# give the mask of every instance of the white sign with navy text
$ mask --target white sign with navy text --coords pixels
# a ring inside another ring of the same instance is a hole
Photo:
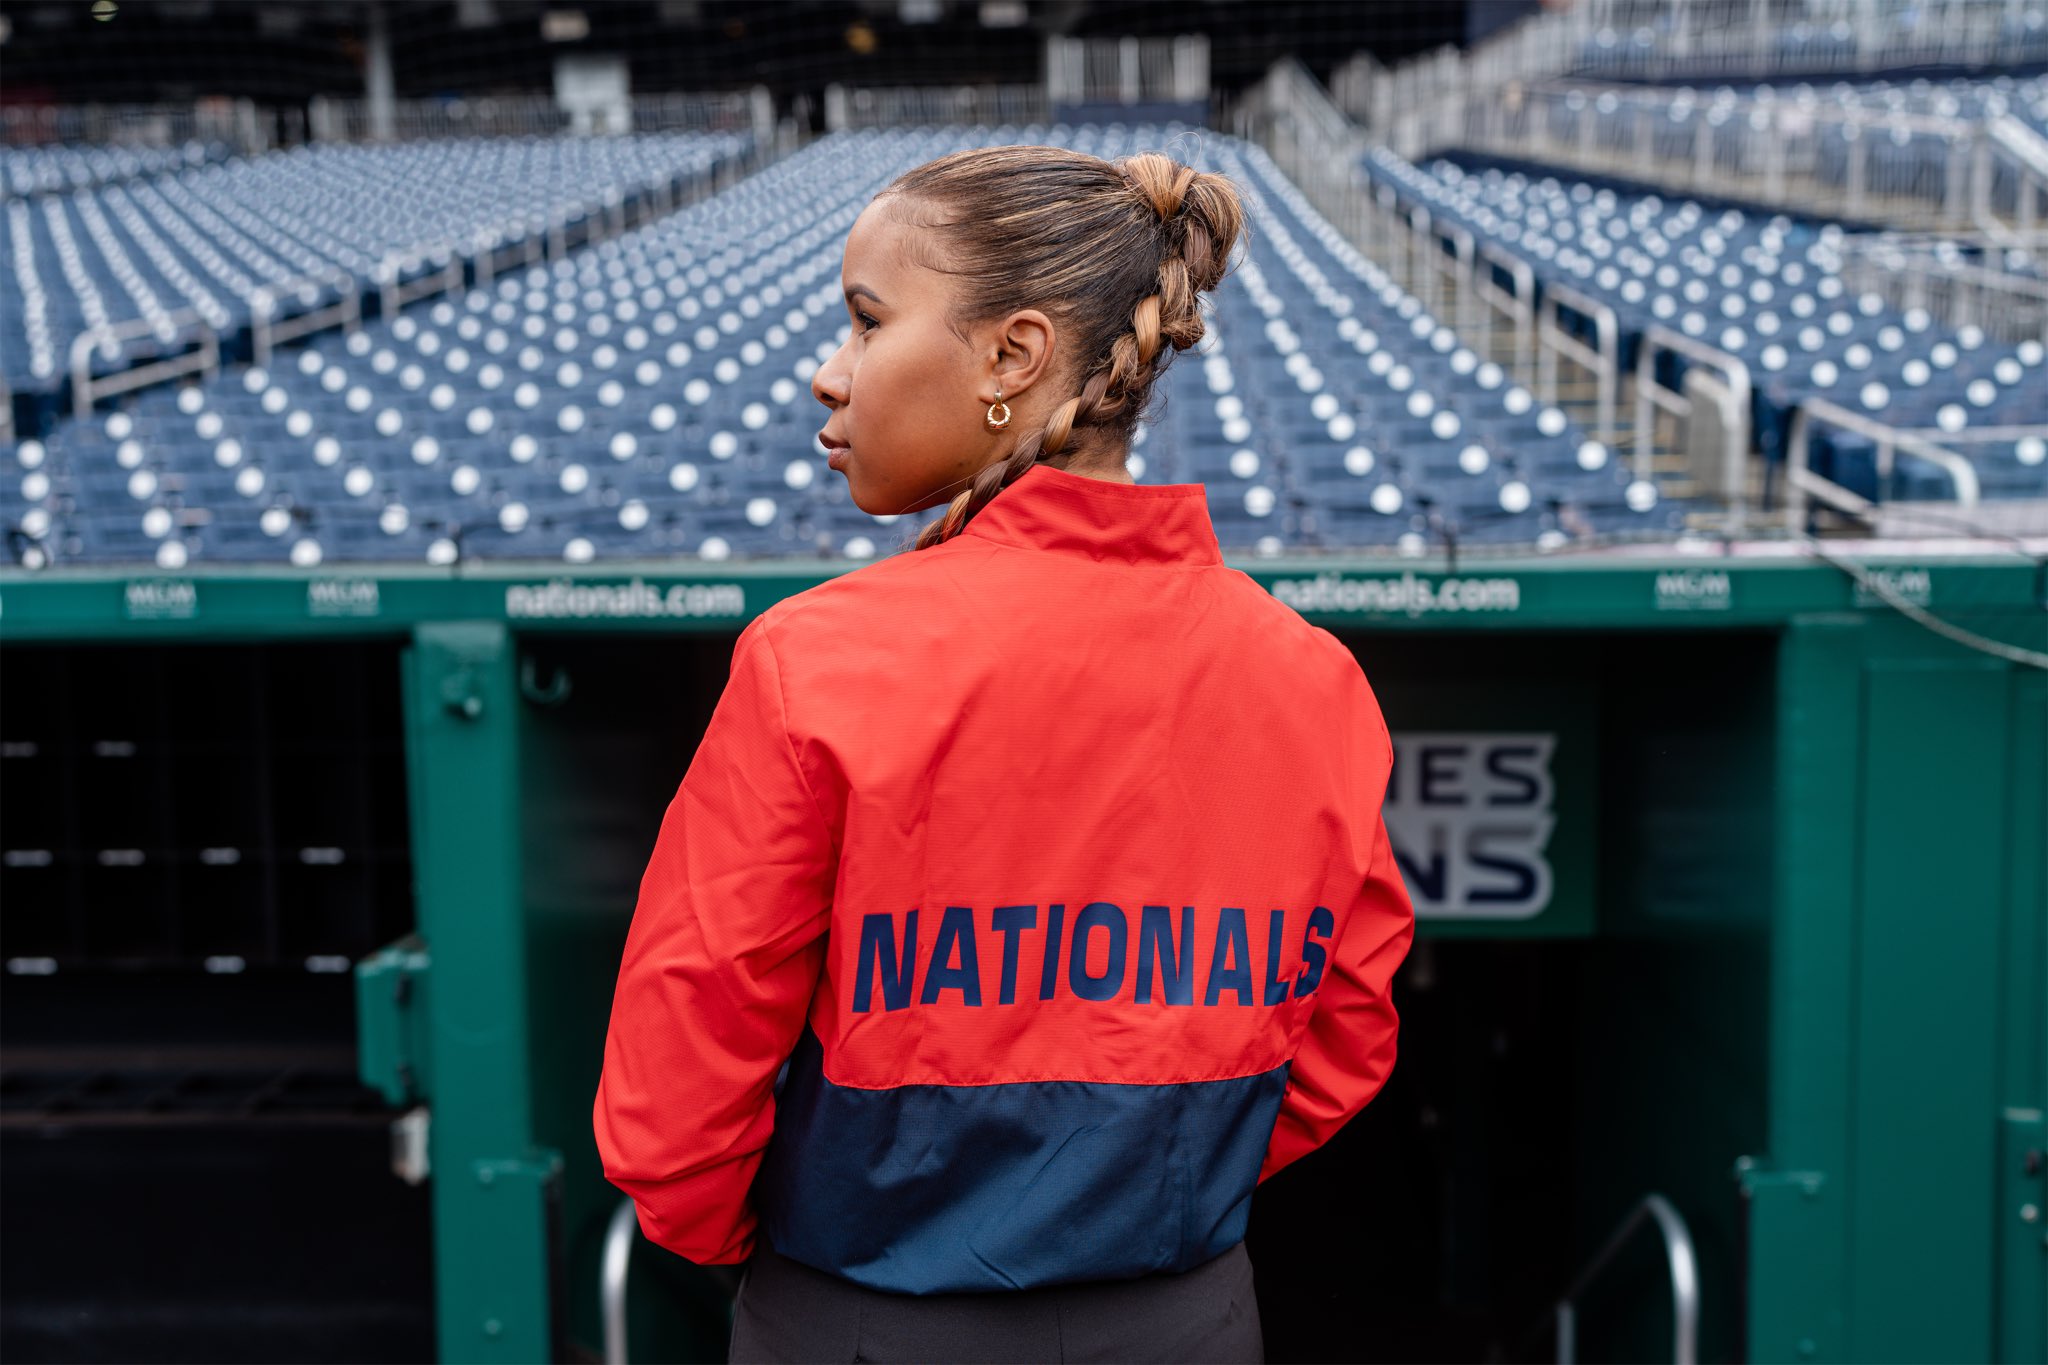
[[[1554,785],[1551,770],[1556,735],[1547,733],[1393,733],[1395,762],[1383,809],[1391,843],[1418,918],[1518,920],[1538,916],[1552,900],[1553,878],[1547,851],[1554,824]]]

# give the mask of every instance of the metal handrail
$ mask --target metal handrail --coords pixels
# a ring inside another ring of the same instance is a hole
[[[1476,330],[1490,346],[1492,314],[1500,311],[1515,322],[1515,365],[1519,372],[1534,362],[1534,384],[1544,402],[1556,402],[1558,355],[1568,357],[1593,374],[1596,385],[1596,436],[1609,446],[1615,442],[1620,380],[1620,332],[1618,316],[1609,305],[1559,282],[1538,282],[1528,263],[1490,243],[1481,244],[1456,224],[1436,222],[1427,206],[1389,184],[1380,183],[1371,196],[1385,229],[1380,254],[1383,264],[1393,264],[1398,253],[1404,275],[1424,306],[1437,312],[1441,278],[1451,276],[1461,279],[1459,330]],[[1595,343],[1590,347],[1557,324],[1560,305],[1582,315],[1594,326]],[[1490,276],[1497,267],[1514,281],[1513,292],[1501,289]],[[1456,255],[1446,258],[1438,243],[1450,241]],[[1473,302],[1483,303],[1475,320],[1466,315]]]
[[[608,1223],[602,1249],[600,1286],[603,1326],[603,1342],[606,1365],[627,1365],[627,1343],[626,1288],[631,1254],[637,1231],[637,1216],[632,1198],[628,1197],[620,1201]]]
[[[1975,169],[1971,209],[1978,225],[2012,245],[2033,246],[2039,227],[2040,202],[2048,190],[2048,140],[2008,113],[1992,119],[1986,126],[1986,136]],[[1996,170],[1990,163],[1990,152],[1995,148],[2013,159],[2015,223],[2008,225],[1999,218],[1992,200],[1992,186]]]
[[[1700,97],[1688,89],[1571,79],[1544,81],[1508,92],[1481,86],[1465,93],[1459,111],[1448,119],[1460,131],[1449,139],[1503,154],[1530,156],[1587,173],[1616,173],[1683,191],[1733,194],[1776,206],[1795,207],[1809,199],[1814,186],[1792,181],[1818,174],[1812,158],[1819,129],[1834,129],[1851,148],[1843,168],[1846,182],[1827,191],[1844,197],[1847,214],[1858,217],[1869,209],[1872,149],[1890,132],[1940,138],[1951,147],[1942,184],[1911,192],[1949,228],[1973,225],[2022,245],[2034,231],[2034,200],[2048,181],[2040,138],[2010,117],[1970,118],[1804,99]],[[2017,228],[2002,224],[1991,210],[1991,187],[2000,172],[1993,157],[2006,156],[2019,182],[2017,193],[2023,221]],[[1691,129],[1690,151],[1657,153],[1652,128],[1665,129],[1674,118]],[[1717,140],[1726,130],[1746,130],[1736,157],[1746,166],[1722,168]],[[1559,113],[1567,120],[1561,129],[1552,119]]]
[[[1577,1300],[1646,1220],[1654,1222],[1664,1247],[1671,1286],[1674,1317],[1673,1352],[1675,1365],[1696,1365],[1700,1299],[1697,1255],[1688,1227],[1676,1209],[1663,1195],[1649,1194],[1637,1204],[1555,1304],[1558,1365],[1572,1365],[1576,1354]]]
[[[1514,325],[1513,356],[1514,374],[1519,381],[1528,381],[1534,356],[1534,326],[1536,287],[1533,269],[1526,261],[1489,242],[1479,245],[1473,276],[1473,295],[1485,305],[1480,312],[1478,339],[1482,349],[1490,352],[1494,312],[1508,316]],[[1502,289],[1492,276],[1495,269],[1505,274],[1513,284],[1511,289]]]
[[[1925,308],[1951,328],[1975,324],[2008,343],[2032,337],[2048,342],[2048,279],[1997,269],[1941,249],[1959,243],[1953,235],[1930,239],[1887,236],[1868,241],[1851,236],[1843,264],[1843,280],[1854,292],[1876,291],[1900,309]]]
[[[1434,218],[1427,206],[1412,202],[1399,220],[1409,233],[1403,267],[1410,287],[1420,303],[1432,313],[1438,312],[1439,272],[1428,256],[1436,253],[1432,231]]]
[[[1610,447],[1615,440],[1619,382],[1619,323],[1614,309],[1602,302],[1556,281],[1543,283],[1537,324],[1539,397],[1548,404],[1556,401],[1557,357],[1563,354],[1594,374],[1596,385],[1597,436]],[[1595,345],[1590,347],[1558,326],[1558,311],[1561,305],[1586,318],[1595,329]]]
[[[1030,83],[943,88],[933,87],[850,87],[837,83],[828,84],[823,95],[824,124],[828,133],[859,128],[968,123],[1037,123],[1046,121],[1050,113],[1044,81]]]
[[[406,250],[389,252],[380,259],[373,273],[380,297],[380,316],[387,322],[397,316],[398,310],[408,303],[436,292],[453,294],[460,291],[463,285],[463,258],[459,249],[451,243],[434,242]],[[410,284],[401,283],[399,274],[410,266],[431,264],[436,252],[446,252],[447,264]]]
[[[1475,272],[1476,240],[1473,234],[1453,221],[1439,221],[1433,225],[1434,241],[1430,243],[1434,266],[1439,277],[1448,277],[1460,285],[1456,314],[1452,325],[1460,332],[1471,332],[1475,325],[1473,311],[1478,302],[1470,285]],[[1447,258],[1442,248],[1445,244],[1451,248]]]
[[[1365,145],[1363,135],[1353,128],[1298,59],[1286,56],[1274,62],[1265,77],[1235,102],[1221,124],[1260,144],[1276,166],[1337,229],[1356,243],[1374,223],[1370,193],[1359,164]]]
[[[2001,426],[1971,427],[1959,432],[1950,432],[1935,428],[1898,428],[1909,435],[1924,437],[1940,446],[1944,441],[1949,446],[1988,443],[2013,443],[2026,438],[2048,439],[2048,424],[2015,424]]]
[[[354,274],[338,266],[330,267],[270,283],[255,290],[250,299],[252,359],[259,366],[268,366],[275,345],[339,324],[347,333],[359,329],[361,320],[360,285]],[[333,284],[338,291],[335,303],[282,319],[276,317],[279,297],[308,284]]]
[[[1527,96],[1534,99],[1581,97],[1588,106],[1604,95],[1634,107],[1663,111],[1681,103],[1703,113],[1715,107],[1744,112],[1760,109],[1799,116],[1807,121],[1849,123],[1886,129],[1897,126],[1932,134],[1969,133],[1975,126],[1971,120],[1948,114],[1886,108],[1813,99],[1701,96],[1691,87],[1644,86],[1639,83],[1607,81],[1591,78],[1547,80],[1527,87]]]
[[[69,358],[73,385],[73,411],[76,418],[88,417],[97,398],[123,392],[186,373],[212,374],[219,369],[220,351],[217,333],[190,308],[168,314],[160,323],[142,319],[102,325],[81,332],[71,343]],[[199,348],[195,351],[130,367],[95,381],[91,373],[91,356],[95,350],[147,334],[168,342],[182,338]]]
[[[1987,131],[2029,169],[2041,176],[2048,177],[2048,139],[2027,124],[2009,114],[2002,114],[1988,121]]]
[[[1691,416],[1692,402],[1684,393],[1664,386],[1656,378],[1655,359],[1660,352],[1669,351],[1722,372],[1728,389],[1727,407],[1733,420],[1726,423],[1726,438],[1720,470],[1722,495],[1728,500],[1736,529],[1743,525],[1747,502],[1744,468],[1751,444],[1752,382],[1748,366],[1737,357],[1655,323],[1645,330],[1639,346],[1636,381],[1635,461],[1638,478],[1650,478],[1654,450],[1655,414],[1658,409],[1683,419]]]
[[[1912,431],[1879,423],[1824,399],[1813,397],[1801,402],[1792,419],[1787,442],[1787,527],[1798,530],[1804,518],[1807,493],[1865,519],[1875,505],[1828,479],[1812,473],[1808,465],[1812,423],[1817,420],[1867,437],[1878,444],[1878,472],[1881,479],[1889,475],[1897,452],[1902,451],[1941,466],[1955,484],[1957,505],[1968,508],[1977,505],[1980,489],[1975,467],[1965,458]]]

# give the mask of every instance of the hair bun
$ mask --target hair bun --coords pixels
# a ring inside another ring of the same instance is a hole
[[[1171,222],[1183,206],[1188,188],[1197,174],[1195,170],[1160,153],[1146,152],[1125,157],[1114,163],[1140,196],[1145,199],[1164,222]]]
[[[1159,152],[1144,152],[1123,158],[1115,163],[1139,195],[1158,213],[1185,268],[1187,288],[1196,293],[1212,290],[1223,278],[1231,251],[1244,231],[1244,211],[1236,189],[1225,176],[1199,171]]]

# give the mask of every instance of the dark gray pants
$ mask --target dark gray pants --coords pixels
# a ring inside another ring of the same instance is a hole
[[[732,1362],[1226,1362],[1230,1365],[1263,1365],[1263,1342],[1249,1258],[1242,1243],[1188,1272],[1123,1280],[1056,1285],[1022,1290],[918,1296],[875,1291],[779,1255],[762,1242],[747,1263],[736,1302],[729,1357]]]

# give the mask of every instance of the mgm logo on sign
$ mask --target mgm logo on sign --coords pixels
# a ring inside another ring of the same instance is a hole
[[[1654,607],[1659,611],[1726,611],[1733,606],[1733,581],[1726,571],[1668,571],[1658,573],[1655,580]]]
[[[306,606],[309,616],[375,616],[380,612],[380,593],[378,581],[370,578],[316,578],[308,581]]]
[[[1418,918],[1520,920],[1539,915],[1551,902],[1554,882],[1548,850],[1555,821],[1551,762],[1556,736],[1546,733],[1397,733],[1392,736],[1395,760],[1383,808],[1390,839]]]
[[[196,584],[187,579],[134,579],[125,584],[123,602],[125,615],[130,619],[183,619],[196,616],[198,608]]]
[[[1858,608],[1893,605],[1893,599],[1924,608],[1931,605],[1933,597],[1932,576],[1928,569],[1903,567],[1877,568],[1866,567],[1854,585],[1853,602]]]

